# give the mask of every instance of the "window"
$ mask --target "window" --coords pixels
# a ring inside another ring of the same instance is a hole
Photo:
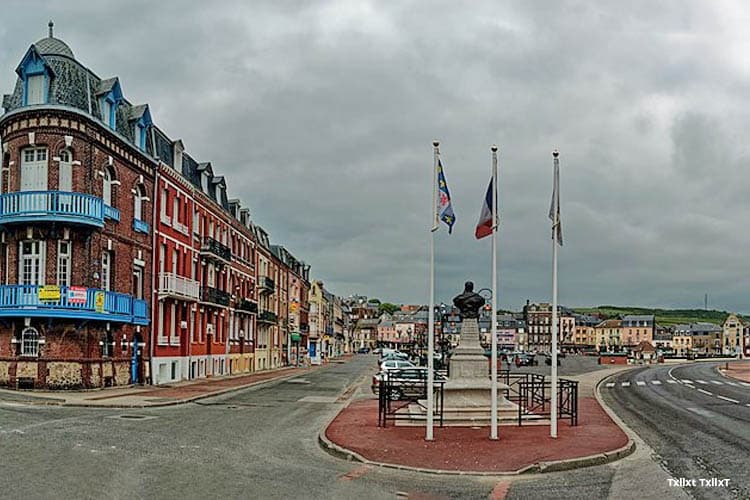
[[[27,77],[27,105],[42,104],[46,103],[45,88],[45,74],[40,74]]]
[[[173,200],[173,209],[172,216],[174,224],[177,225],[180,221],[179,222],[180,204],[180,199],[175,196]]]
[[[35,328],[29,327],[23,330],[21,341],[21,356],[39,357],[40,348],[40,336],[38,332]]]
[[[179,252],[177,249],[173,249],[172,256],[171,271],[174,275],[178,274]]]
[[[170,226],[170,219],[167,214],[168,196],[168,189],[163,187],[162,191],[160,211],[161,219],[162,222]]]
[[[159,259],[160,271],[162,273],[164,273],[165,269],[165,264],[166,252],[167,248],[166,244],[161,244],[160,247]]]
[[[20,245],[20,251],[19,268],[20,284],[25,285],[39,285],[44,284],[45,256],[43,241],[23,241],[19,243]]]
[[[70,286],[71,264],[71,241],[58,241],[58,248],[57,271],[57,284],[60,286]]]
[[[146,131],[144,126],[140,123],[136,123],[134,129],[134,142],[139,149],[145,150],[146,135]]]
[[[134,220],[143,220],[143,202],[147,199],[144,186],[141,184],[137,184],[135,188],[134,201]]]
[[[21,182],[20,191],[47,191],[47,148],[28,148],[23,150],[21,161]]]
[[[200,235],[200,215],[198,211],[194,211],[193,224],[193,230],[196,235]]]
[[[70,151],[66,149],[59,152],[59,178],[58,189],[59,191],[70,192],[72,191],[72,155]]]
[[[113,260],[113,252],[105,250],[102,254],[102,275],[101,277],[102,289],[107,291],[111,291],[111,272],[114,264]]]
[[[112,187],[117,184],[114,170],[111,166],[107,166],[104,168],[103,183],[103,196],[104,204],[110,206],[114,206],[112,202],[113,199],[112,194]]]
[[[133,288],[132,293],[135,298],[139,299],[143,299],[143,268],[139,266],[135,266],[133,269]]]

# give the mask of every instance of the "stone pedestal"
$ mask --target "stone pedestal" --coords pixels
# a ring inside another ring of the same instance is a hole
[[[484,354],[484,350],[479,343],[479,331],[477,319],[467,318],[462,321],[460,342],[450,359],[450,377],[444,388],[444,420],[447,425],[489,425],[491,416],[491,380],[489,376],[490,361]],[[517,406],[506,399],[503,392],[508,386],[498,382],[498,412],[499,420],[505,421],[517,419]]]

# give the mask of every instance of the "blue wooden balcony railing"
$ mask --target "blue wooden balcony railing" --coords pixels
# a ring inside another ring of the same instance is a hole
[[[70,318],[130,323],[145,325],[149,324],[148,308],[145,301],[126,294],[90,288],[60,286],[58,294],[39,285],[0,285],[0,317],[43,317]]]
[[[23,223],[39,221],[64,222],[103,227],[105,216],[119,221],[119,211],[105,205],[102,199],[89,194],[57,191],[19,191],[0,195],[0,224]]]
[[[138,219],[134,219],[133,222],[133,227],[136,232],[139,232],[147,234],[149,233],[149,224],[146,222],[142,220]]]

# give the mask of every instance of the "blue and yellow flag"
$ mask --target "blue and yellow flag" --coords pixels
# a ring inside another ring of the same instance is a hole
[[[444,173],[442,164],[440,160],[438,160],[438,195],[437,212],[440,219],[448,225],[449,234],[452,234],[452,228],[455,222],[455,216],[452,208],[450,196]]]

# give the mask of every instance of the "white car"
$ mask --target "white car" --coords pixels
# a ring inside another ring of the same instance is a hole
[[[381,371],[386,372],[390,370],[397,370],[411,368],[416,368],[416,365],[415,365],[409,361],[403,360],[387,360],[382,363],[380,367]]]

